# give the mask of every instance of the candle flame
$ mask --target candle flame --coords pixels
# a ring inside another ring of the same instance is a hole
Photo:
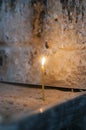
[[[44,56],[42,59],[42,65],[44,65],[46,60]]]

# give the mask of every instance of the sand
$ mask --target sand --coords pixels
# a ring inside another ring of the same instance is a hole
[[[6,118],[10,118],[9,119],[20,114],[24,113],[24,114],[28,113],[32,113],[34,111],[38,110],[42,110],[41,108],[49,107],[54,105],[56,104],[60,104],[69,100],[80,95],[83,92],[71,92],[63,91],[52,89],[45,89],[45,101],[42,100],[42,92],[41,88],[30,88],[28,84],[28,87],[20,86],[21,85],[4,84],[0,83],[0,121],[1,121]]]

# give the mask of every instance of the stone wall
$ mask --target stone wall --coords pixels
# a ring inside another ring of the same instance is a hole
[[[51,108],[46,109],[44,108],[43,110],[43,107],[39,113],[39,110],[31,115],[27,116],[29,115],[23,117],[23,118],[18,120],[14,122],[11,121],[11,123],[5,124],[1,124],[0,126],[0,130],[35,130],[33,129],[38,130],[58,130],[56,129],[61,130],[86,130],[86,124],[85,126],[86,120],[86,94],[84,94],[80,96],[64,103],[57,105],[56,105]]]
[[[43,55],[46,56],[45,77],[45,85],[60,86],[69,87],[82,88],[86,88],[86,0],[30,0],[0,0],[0,56],[0,80],[3,81],[23,83],[36,84],[41,84],[41,58]]]

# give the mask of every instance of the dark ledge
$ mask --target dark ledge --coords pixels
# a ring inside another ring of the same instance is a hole
[[[53,89],[62,91],[71,92],[79,92],[86,91],[86,89],[83,89],[79,88],[81,89],[77,88],[72,88],[66,87],[66,88],[62,86],[46,86],[45,84],[45,89]],[[0,83],[7,84],[16,85],[14,86],[19,85],[22,87],[36,88],[41,88],[41,85],[37,85],[31,84],[22,83],[10,82],[0,81]]]

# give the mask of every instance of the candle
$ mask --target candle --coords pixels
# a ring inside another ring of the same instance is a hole
[[[42,71],[42,99],[45,100],[44,87],[44,68],[45,62],[46,60],[44,56],[42,59],[42,69],[41,67]]]

